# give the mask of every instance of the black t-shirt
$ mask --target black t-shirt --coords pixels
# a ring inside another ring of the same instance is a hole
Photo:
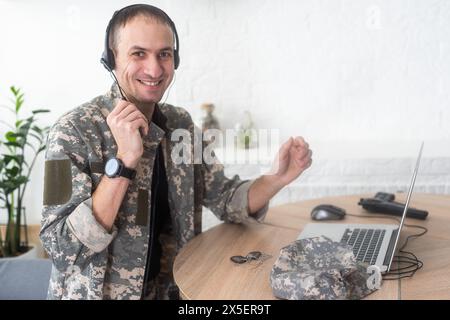
[[[164,162],[164,156],[161,144],[158,144],[154,167],[152,175],[151,198],[150,223],[149,226],[150,230],[150,239],[148,255],[144,280],[146,283],[155,278],[160,271],[160,261],[162,253],[162,250],[159,238],[161,231],[165,224],[170,222],[170,210],[168,200],[168,188],[167,177]],[[165,125],[165,118],[156,107],[152,117],[152,121],[167,132],[167,129]],[[143,296],[148,294],[146,291]]]

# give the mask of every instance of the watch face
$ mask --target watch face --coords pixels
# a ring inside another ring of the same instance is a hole
[[[118,160],[113,158],[113,159],[108,160],[105,167],[105,171],[106,175],[111,176],[116,175],[119,169],[119,162]]]

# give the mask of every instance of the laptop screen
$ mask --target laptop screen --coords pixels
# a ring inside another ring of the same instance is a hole
[[[418,157],[417,157],[415,169],[412,176],[410,186],[408,192],[404,210],[402,216],[398,231],[397,233],[395,242],[394,247],[391,253],[391,257],[390,258],[388,267],[387,272],[389,272],[391,267],[392,262],[395,255],[395,251],[397,247],[400,236],[401,231],[404,224],[404,222],[409,205],[410,200],[415,183],[416,178],[418,171],[419,166],[423,148],[424,144],[424,142],[422,142],[419,153]]]

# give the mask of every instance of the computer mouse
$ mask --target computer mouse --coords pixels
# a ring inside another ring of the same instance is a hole
[[[312,209],[311,214],[311,218],[314,220],[339,220],[344,219],[346,212],[344,209],[331,205],[327,204],[323,204],[317,206]]]

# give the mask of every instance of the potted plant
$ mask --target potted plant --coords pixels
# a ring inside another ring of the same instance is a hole
[[[24,102],[24,93],[19,89],[12,86],[10,89],[14,97],[12,100],[12,106],[0,106],[0,107],[9,111],[15,116],[14,124],[10,124],[3,120],[0,120],[0,127],[6,128],[6,132],[3,139],[0,140],[0,210],[0,215],[2,222],[6,221],[2,232],[2,228],[0,228],[0,257],[6,257],[17,256],[29,250],[26,223],[26,217],[23,205],[23,199],[29,179],[32,170],[38,155],[46,149],[46,137],[49,127],[41,127],[36,124],[37,119],[35,114],[49,112],[49,110],[41,109],[32,110],[32,115],[26,118],[20,118],[19,113]],[[25,241],[22,240],[21,232],[23,227],[25,232]],[[25,160],[31,154],[31,161]]]

